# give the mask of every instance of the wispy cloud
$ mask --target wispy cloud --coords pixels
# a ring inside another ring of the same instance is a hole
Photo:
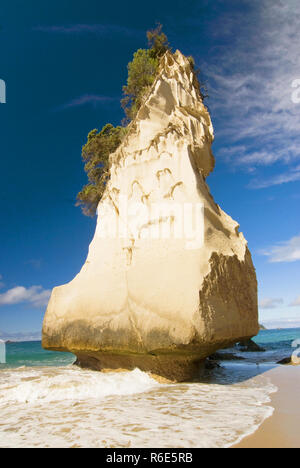
[[[66,103],[54,109],[55,112],[61,111],[72,108],[81,107],[87,105],[91,105],[95,107],[101,104],[106,104],[120,101],[120,98],[106,96],[91,94],[87,94],[83,95],[73,99]]]
[[[27,261],[26,264],[31,265],[34,269],[39,270],[41,268],[42,264],[43,263],[41,259],[31,259]]]
[[[289,169],[289,170],[283,173],[273,177],[265,179],[266,180],[260,179],[253,179],[249,184],[249,188],[253,188],[255,189],[262,188],[266,188],[272,186],[280,185],[291,182],[299,181],[300,179],[300,166],[297,166],[297,167]]]
[[[300,260],[300,236],[296,236],[287,241],[281,242],[264,250],[260,251],[261,254],[266,256],[269,258],[269,262],[273,263],[288,262],[294,262]]]
[[[63,25],[39,25],[33,28],[34,31],[49,33],[69,35],[76,34],[94,34],[103,36],[106,35],[141,36],[140,35],[145,33],[136,29],[113,24],[65,24]]]
[[[50,297],[51,291],[49,290],[45,290],[40,286],[33,286],[29,288],[26,288],[22,286],[18,286],[8,290],[4,293],[0,295],[0,306],[11,305],[23,303],[28,303],[37,308],[45,306],[48,302]]]
[[[262,320],[263,325],[267,328],[300,328],[300,317],[285,317],[287,318],[270,319],[266,320]]]
[[[300,296],[296,298],[290,305],[292,307],[296,306],[300,306]]]
[[[277,307],[282,304],[284,303],[283,299],[279,298],[265,298],[259,301],[259,307],[262,309],[273,309]]]
[[[0,330],[0,339],[20,342],[25,341],[40,341],[41,339],[41,333],[40,331],[34,332],[25,332],[11,333]]]
[[[0,289],[2,289],[5,285],[6,284],[2,281],[3,279],[3,277],[0,273]]]
[[[246,3],[250,10],[245,16],[243,11],[237,12],[231,19],[226,12],[223,20],[227,26],[225,33],[223,27],[215,28],[215,33],[223,43],[212,51],[210,62],[203,64],[207,77],[211,99],[209,103],[219,138],[224,142],[223,149],[216,155],[226,157],[230,162],[244,169],[248,166],[254,167],[269,166],[279,162],[284,173],[280,176],[267,179],[255,180],[250,184],[251,188],[263,188],[300,180],[300,172],[295,172],[294,166],[300,159],[300,105],[292,102],[292,82],[300,76],[300,57],[299,53],[300,33],[300,4],[298,0],[283,1],[279,0],[254,0]]]

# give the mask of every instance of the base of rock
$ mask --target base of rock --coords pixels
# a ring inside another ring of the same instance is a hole
[[[208,359],[214,362],[215,361],[228,361],[237,360],[239,361],[247,359],[245,358],[229,352],[224,353],[222,352],[216,352],[208,357]]]
[[[239,350],[242,352],[265,352],[265,349],[261,347],[251,339],[247,340],[245,340],[238,343],[238,347],[242,349]]]
[[[82,368],[100,371],[104,372],[125,370],[129,371],[137,368],[154,376],[160,379],[167,379],[168,381],[177,382],[188,381],[200,376],[205,371],[205,359],[194,356],[154,355],[119,355],[93,352],[81,354],[76,353],[77,359],[74,364]]]

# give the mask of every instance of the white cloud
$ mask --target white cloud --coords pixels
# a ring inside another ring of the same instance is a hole
[[[300,260],[300,236],[296,236],[287,241],[281,242],[267,249],[260,252],[261,254],[269,257],[269,262],[273,263],[286,262],[292,262]]]
[[[300,296],[296,298],[296,299],[289,305],[293,307],[294,306],[300,306]]]
[[[42,307],[48,304],[51,292],[50,290],[45,290],[40,286],[33,286],[29,288],[26,288],[22,286],[18,286],[11,289],[0,295],[0,306],[17,304],[22,303],[28,303],[35,307]]]
[[[250,10],[245,16],[242,11],[233,17],[231,27],[227,27],[226,46],[221,46],[211,54],[212,57],[208,63],[201,65],[208,77],[210,99],[209,104],[217,130],[217,136],[224,141],[223,149],[217,155],[224,155],[230,162],[239,166],[268,166],[278,162],[287,166],[282,175],[265,180],[252,181],[251,188],[262,188],[300,180],[300,171],[295,170],[295,165],[300,159],[300,104],[293,103],[292,94],[295,90],[292,86],[293,81],[300,78],[300,56],[299,52],[300,34],[300,2],[296,0],[285,2],[278,0],[255,0],[246,3]],[[224,35],[222,27],[216,28],[220,41]],[[227,12],[224,18],[226,24],[231,21]]]
[[[265,298],[259,301],[259,307],[262,309],[273,309],[277,307],[281,304],[283,304],[283,299],[279,298]]]
[[[294,182],[300,180],[300,168],[299,166],[295,168],[293,168],[281,174],[274,177],[263,180],[252,180],[250,184],[249,185],[250,188],[265,188],[276,185],[281,185],[285,183],[292,182]]]
[[[68,102],[63,105],[60,106],[55,109],[56,112],[72,108],[80,107],[86,105],[91,105],[95,107],[99,104],[107,104],[111,105],[113,103],[119,102],[120,98],[118,97],[114,97],[106,96],[91,94],[86,94],[75,98]]]
[[[289,317],[285,318],[280,318],[274,319],[262,320],[262,323],[265,327],[270,329],[275,328],[300,328],[300,317]]]
[[[135,36],[140,37],[144,32],[134,29],[128,28],[123,26],[112,24],[63,24],[65,25],[38,26],[33,28],[32,30],[46,33],[63,34],[67,35],[72,34],[94,34],[104,36],[110,36],[115,34],[125,36]]]
[[[1,331],[0,329],[0,339],[4,340],[4,341],[8,340],[16,342],[33,341],[41,341],[41,331],[28,332],[8,333],[10,332]]]

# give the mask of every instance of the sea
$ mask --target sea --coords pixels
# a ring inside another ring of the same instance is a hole
[[[264,348],[266,352],[244,353],[237,347],[228,350],[245,360],[220,361],[221,367],[209,370],[191,382],[162,384],[138,369],[126,372],[102,373],[81,369],[73,365],[75,358],[73,354],[44,351],[39,341],[10,343],[6,344],[7,364],[0,364],[0,447],[54,447],[77,448],[81,447],[106,448],[199,448],[211,447],[223,448],[232,446],[255,431],[274,411],[271,402],[271,395],[278,390],[269,379],[267,371],[277,365],[278,361],[293,354],[292,342],[300,338],[300,329],[262,330],[254,341]]]

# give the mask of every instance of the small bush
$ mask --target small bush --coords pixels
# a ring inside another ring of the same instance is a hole
[[[125,112],[128,122],[134,119],[141,105],[144,96],[154,81],[156,76],[160,57],[170,48],[167,37],[162,31],[162,25],[159,24],[155,29],[147,32],[148,43],[149,49],[140,49],[134,53],[133,60],[128,65],[128,74],[127,85],[123,87],[123,91],[124,97],[121,102],[123,108]]]
[[[110,176],[109,155],[117,150],[123,139],[127,131],[126,127],[119,126],[115,127],[110,124],[106,124],[99,133],[97,129],[92,130],[88,135],[87,142],[82,149],[82,157],[85,164],[84,168],[88,178],[88,184],[84,186],[77,196],[77,206],[81,206],[84,214],[92,216],[96,213],[98,204],[102,197]],[[136,117],[145,95],[153,83],[156,77],[160,59],[170,47],[167,36],[162,31],[162,25],[158,24],[156,28],[147,32],[148,45],[148,49],[140,49],[135,52],[132,60],[128,65],[128,77],[126,86],[122,87],[124,96],[121,103],[126,115],[126,120],[122,123],[127,124]],[[195,67],[195,62],[193,57],[188,57],[189,61],[194,72],[194,83],[198,88],[203,100],[206,96],[205,89],[198,79],[199,71]]]
[[[87,143],[82,147],[82,158],[85,164],[84,168],[88,177],[89,183],[83,187],[77,196],[77,206],[81,206],[84,214],[91,216],[95,215],[98,204],[102,197],[107,183],[109,179],[109,157],[119,146],[127,130],[120,126],[115,127],[110,124],[106,124],[99,133],[97,129],[92,130],[88,135]]]
[[[123,87],[123,92],[125,96],[122,100],[121,103],[126,115],[128,121],[133,120],[139,110],[144,94],[154,81],[159,63],[158,59],[150,56],[150,50],[140,49],[134,53],[133,61],[128,64],[128,76],[127,85]]]

